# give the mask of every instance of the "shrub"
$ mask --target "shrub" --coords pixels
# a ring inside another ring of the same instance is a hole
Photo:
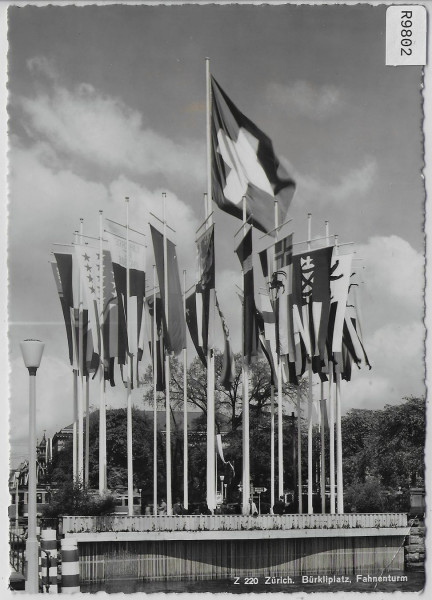
[[[67,482],[59,489],[53,492],[50,504],[44,507],[41,515],[46,518],[53,518],[65,515],[80,516],[98,516],[108,514],[114,512],[115,508],[115,498],[110,492],[100,495],[87,489],[80,482]]]

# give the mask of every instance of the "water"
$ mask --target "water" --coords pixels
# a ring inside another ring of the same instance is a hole
[[[108,593],[155,593],[159,592],[168,593],[224,593],[264,593],[275,592],[279,593],[310,592],[339,592],[343,591],[358,592],[417,592],[423,589],[425,581],[425,572],[393,572],[383,574],[383,578],[390,575],[398,581],[367,582],[367,573],[363,574],[363,579],[357,581],[357,575],[343,576],[344,580],[338,575],[334,576],[328,575],[326,579],[320,581],[316,575],[310,577],[316,578],[310,583],[305,583],[301,576],[293,576],[290,583],[287,578],[278,582],[276,577],[268,578],[262,576],[255,578],[236,578],[221,580],[191,581],[148,581],[123,579],[119,580],[111,580],[104,583],[81,585],[81,592],[94,593],[100,591],[104,591]],[[370,575],[378,577],[382,573],[375,573]],[[329,578],[335,577],[334,582]]]

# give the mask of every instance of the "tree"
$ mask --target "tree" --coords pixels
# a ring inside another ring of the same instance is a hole
[[[43,517],[48,518],[53,518],[65,515],[78,515],[82,516],[93,515],[102,515],[114,512],[115,508],[115,499],[113,495],[109,493],[102,496],[92,493],[79,482],[64,482],[57,490],[53,492],[50,503],[43,507]]]

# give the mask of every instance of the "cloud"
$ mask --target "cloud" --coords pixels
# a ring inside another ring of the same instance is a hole
[[[298,195],[303,195],[313,199],[318,197],[320,204],[329,204],[344,205],[351,200],[360,196],[364,196],[371,190],[376,178],[378,169],[376,160],[366,156],[362,164],[341,174],[337,181],[330,181],[320,178],[299,173],[294,173],[294,177],[297,182],[298,190]]]
[[[101,93],[89,84],[81,83],[71,90],[58,83],[52,63],[43,57],[35,57],[28,62],[29,67],[37,76],[41,73],[50,77],[43,89],[39,88],[34,97],[20,97],[11,99],[13,107],[15,102],[23,112],[24,124],[29,135],[36,139],[44,138],[60,154],[76,160],[93,164],[106,169],[138,175],[159,174],[184,180],[194,179],[201,182],[205,167],[204,161],[205,153],[201,143],[190,139],[177,143],[156,131],[146,123],[142,113],[129,107],[121,100]]]
[[[302,115],[316,121],[322,121],[337,114],[344,108],[345,104],[342,91],[335,86],[329,85],[316,85],[306,81],[297,81],[290,85],[285,85],[277,83],[272,83],[267,87],[266,94],[267,101],[291,115]]]

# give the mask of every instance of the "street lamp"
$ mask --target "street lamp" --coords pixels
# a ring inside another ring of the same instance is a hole
[[[28,521],[26,549],[27,563],[27,572],[26,591],[29,593],[38,593],[39,589],[38,556],[38,541],[36,535],[36,425],[36,384],[35,380],[37,370],[40,364],[45,344],[38,340],[32,340],[30,339],[20,343],[21,350],[24,362],[29,372],[29,468],[28,491]]]
[[[224,499],[224,483],[223,485],[224,479],[224,475],[220,475],[221,487],[221,493],[222,503]]]

